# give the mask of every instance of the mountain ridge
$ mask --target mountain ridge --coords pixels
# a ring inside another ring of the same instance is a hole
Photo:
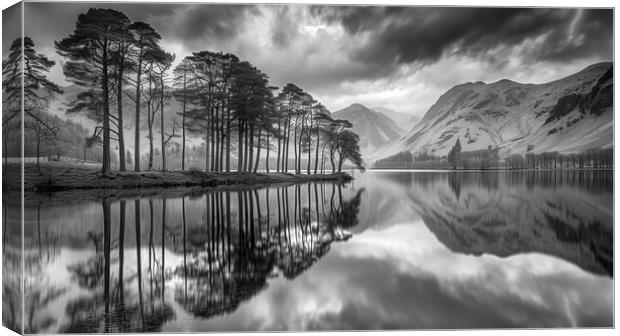
[[[352,131],[360,136],[360,148],[363,155],[392,142],[400,138],[405,132],[396,122],[384,114],[368,108],[360,103],[354,103],[346,107],[332,113],[332,117],[336,119],[345,119],[353,124]]]
[[[445,156],[459,138],[465,151],[485,149],[489,146],[500,149],[502,155],[523,154],[529,150],[536,153],[547,151],[557,151],[566,153],[583,151],[592,148],[606,148],[613,145],[613,109],[613,75],[600,83],[602,77],[613,72],[613,62],[602,62],[591,65],[576,73],[547,83],[537,84],[516,82],[505,78],[489,84],[478,81],[456,85],[443,93],[429,109],[420,122],[398,140],[379,149],[369,155],[370,160],[381,159],[406,151],[416,154],[426,153],[436,156]],[[570,102],[559,114],[559,118],[546,122],[551,112],[563,99]],[[591,106],[597,106],[598,114],[591,113]],[[586,96],[597,101],[586,102]],[[572,99],[563,97],[575,95]],[[598,91],[592,95],[592,90]]]

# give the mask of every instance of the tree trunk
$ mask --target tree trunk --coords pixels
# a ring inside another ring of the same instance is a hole
[[[107,48],[108,42],[106,37],[103,42],[102,69],[102,81],[101,86],[103,93],[103,151],[102,174],[106,176],[111,176],[110,147],[110,129],[109,98],[108,73]]]
[[[160,77],[161,90],[162,90],[160,97],[160,129],[161,147],[162,167],[162,171],[167,171],[166,162],[166,158],[165,141],[164,136],[165,138],[164,129],[164,97],[165,93],[164,86],[164,77],[163,71]]]
[[[320,129],[317,129],[316,145],[315,154],[315,161],[314,170],[314,174],[317,174],[318,165],[319,159],[319,155],[320,137]]]
[[[226,126],[227,131],[226,138],[226,145],[227,149],[226,154],[226,171],[230,173],[230,165],[231,139],[231,127],[230,112],[230,108],[228,104],[227,103],[226,111],[227,109]]]
[[[257,171],[260,159],[261,145],[261,131],[262,131],[259,127],[257,139],[257,144],[256,148],[257,148],[256,152],[256,157],[254,165],[253,172],[256,173]]]
[[[153,152],[154,148],[153,143],[153,135],[152,128],[154,120],[154,114],[151,103],[152,103],[152,82],[149,77],[149,95],[147,107],[147,124],[148,128],[149,148],[149,152],[148,171],[152,170],[153,166]]]
[[[285,160],[284,165],[285,163],[285,170],[283,171],[287,172],[288,170],[290,146],[291,121],[290,118],[288,118],[287,123],[287,131],[285,147],[286,147],[285,152]]]
[[[295,130],[293,135],[294,137],[294,143],[293,141],[294,149],[294,167],[295,173],[298,173],[298,168],[297,164],[298,164],[297,158],[298,152],[297,139],[298,139],[297,135],[298,131],[297,122],[298,118],[296,116],[295,125]]]
[[[299,135],[298,146],[298,151],[296,167],[296,173],[299,174],[301,173],[301,167],[302,149],[302,140],[304,132],[305,127],[304,126],[305,121],[304,119],[306,118],[302,118],[301,127]]]
[[[309,120],[311,120],[309,129],[308,130],[308,137],[307,135],[308,143],[308,156],[307,169],[307,173],[308,175],[312,172],[310,171],[311,167],[311,156],[312,152],[311,150],[312,130],[312,119]],[[312,118],[312,115],[309,117]]]
[[[211,91],[211,87],[209,87],[209,95],[210,99],[209,100],[208,115],[207,128],[210,132],[209,136],[210,140],[210,163],[209,170],[212,171],[214,170],[215,139],[215,130],[213,126],[214,116],[213,118],[214,112],[213,103],[211,98],[212,96]]]
[[[279,172],[280,170],[280,164],[281,146],[281,139],[282,135],[281,130],[281,122],[282,121],[278,120],[278,129],[277,148],[277,154],[276,171]]]
[[[243,125],[242,121],[239,121],[238,130],[238,157],[237,170],[238,172],[242,172],[243,168]]]
[[[250,124],[249,141],[249,145],[247,154],[248,158],[246,160],[247,168],[246,166],[246,171],[249,171],[248,172],[252,170],[253,162],[254,142],[254,134],[255,130],[253,124]]]
[[[126,171],[126,163],[124,137],[123,114],[122,98],[123,94],[123,87],[124,65],[124,55],[122,55],[118,66],[117,79],[117,114],[118,128],[117,132],[119,148],[119,169],[122,173]]]
[[[265,168],[267,173],[269,173],[269,168],[270,150],[270,145],[269,132],[267,132],[266,137],[266,144],[267,148],[266,157]]]
[[[186,133],[185,135],[186,123],[185,119],[186,117],[186,99],[187,101],[186,92],[186,70],[184,70],[183,75],[183,91],[182,114],[182,158],[181,167],[183,172],[185,169],[185,160],[186,140]]]
[[[207,172],[211,171],[210,168],[209,163],[210,165],[210,153],[209,148],[208,135],[205,135],[205,171]]]
[[[137,72],[136,91],[136,95],[135,120],[134,159],[134,171],[139,173],[140,169],[140,113],[141,85],[142,57],[143,49],[141,46],[138,58]]]
[[[220,119],[220,125],[219,127],[220,131],[219,150],[219,154],[218,167],[220,171],[224,171],[224,164],[225,144],[226,138],[224,114],[224,107],[223,103],[221,107],[222,111],[222,115]]]

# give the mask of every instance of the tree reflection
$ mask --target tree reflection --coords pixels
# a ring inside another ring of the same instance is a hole
[[[14,331],[19,333],[23,332],[22,327],[22,302],[21,298],[22,282],[22,254],[21,246],[22,242],[21,225],[22,220],[21,215],[21,208],[11,207],[7,205],[7,197],[3,197],[3,226],[2,265],[3,269],[2,276],[2,321],[4,326]]]
[[[152,293],[146,297],[145,303],[143,292],[143,271],[141,263],[141,231],[140,200],[135,200],[136,262],[136,274],[124,279],[124,237],[126,218],[126,202],[121,200],[120,205],[118,249],[118,273],[112,272],[111,265],[113,261],[111,254],[112,245],[111,214],[111,203],[110,199],[103,199],[102,203],[103,217],[103,235],[90,233],[95,249],[95,256],[69,267],[79,285],[89,291],[89,295],[83,295],[69,302],[66,307],[66,314],[69,319],[68,323],[60,327],[60,332],[69,333],[110,333],[148,331],[158,331],[165,322],[173,318],[174,314],[171,307],[163,302],[162,297],[155,297]],[[137,278],[138,293],[125,288],[125,282]],[[149,283],[158,280],[163,282],[163,277],[153,272],[149,272]],[[103,244],[103,251],[97,248]],[[98,237],[102,237],[103,242],[98,241]],[[164,288],[162,283],[159,288]]]
[[[57,286],[53,284],[49,276],[45,271],[45,266],[55,261],[59,254],[58,241],[58,237],[56,233],[50,232],[46,227],[42,228],[41,204],[36,204],[36,221],[29,220],[24,223],[26,231],[31,233],[25,236],[24,245],[24,315],[24,333],[35,333],[45,329],[54,323],[56,319],[48,308],[48,304],[56,299],[66,291],[65,287]]]
[[[281,273],[289,279],[296,277],[327,253],[333,241],[348,239],[351,234],[345,229],[356,224],[362,189],[350,200],[342,200],[342,193],[335,199],[336,188],[332,188],[332,197],[326,200],[322,185],[319,193],[319,184],[280,186],[268,189],[262,194],[257,189],[237,192],[236,202],[231,200],[230,192],[206,194],[206,201],[210,206],[212,217],[207,217],[204,245],[194,244],[192,250],[187,250],[187,243],[183,244],[184,264],[175,268],[175,274],[183,279],[175,289],[175,299],[186,310],[197,316],[206,317],[225,314],[236,310],[240,303],[252,297],[267,286],[268,279]],[[237,216],[230,216],[231,209],[237,209]],[[184,219],[183,228],[188,225]],[[270,197],[275,191],[275,198]]]
[[[242,303],[266,288],[270,278],[280,276],[292,279],[309,268],[329,251],[331,244],[352,237],[348,229],[358,224],[358,213],[363,189],[351,195],[340,185],[319,183],[279,185],[256,189],[188,191],[188,196],[175,198],[159,195],[129,200],[113,196],[105,197],[96,204],[96,212],[101,214],[99,223],[81,235],[88,245],[80,245],[81,250],[64,250],[66,266],[64,270],[48,268],[60,253],[61,240],[42,229],[40,209],[36,226],[28,233],[30,250],[26,255],[30,267],[27,271],[30,286],[26,304],[26,330],[30,332],[52,331],[64,333],[114,333],[159,331],[166,322],[176,318],[175,306],[197,316],[208,317],[233,312]],[[53,272],[65,271],[71,282],[68,287],[70,294],[63,288],[58,289],[43,279]],[[62,312],[49,311],[51,304],[64,296],[67,301]],[[4,301],[15,312],[20,301],[6,295]],[[5,257],[10,247],[5,244]],[[5,321],[13,316],[5,314]],[[134,247],[135,253],[128,253]],[[19,320],[15,314],[16,326]]]

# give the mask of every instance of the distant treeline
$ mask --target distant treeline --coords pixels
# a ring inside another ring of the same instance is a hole
[[[98,148],[101,154],[102,174],[111,174],[114,157],[118,152],[118,171],[126,171],[131,164],[135,172],[143,170],[141,143],[147,139],[149,147],[146,169],[153,170],[157,146],[161,170],[168,170],[168,155],[180,148],[180,169],[188,168],[187,135],[204,140],[204,165],[207,171],[230,171],[236,162],[236,170],[246,172],[257,171],[260,161],[264,162],[268,172],[271,152],[276,154],[274,171],[285,171],[291,168],[297,172],[316,173],[330,164],[332,170],[341,170],[346,160],[363,170],[358,135],[351,131],[352,124],[345,120],[334,120],[323,105],[294,84],[289,83],[275,95],[276,87],[269,85],[268,76],[251,64],[232,54],[205,50],[192,53],[173,68],[175,56],[162,48],[160,34],[146,22],[132,22],[124,13],[110,9],[92,8],[77,17],[75,28],[71,34],[55,42],[56,51],[64,59],[62,67],[66,80],[75,84],[81,89],[65,112],[70,116],[79,112],[98,124],[86,144]],[[48,111],[50,100],[64,91],[46,77],[55,62],[37,51],[31,37],[17,38],[11,45],[8,58],[3,61],[4,106],[3,131],[10,133],[18,132],[19,117],[23,110],[27,126],[51,139],[58,137],[60,130],[43,117]],[[127,131],[132,131],[134,138],[133,154],[124,144]],[[129,100],[135,108],[132,112],[124,110],[124,100]],[[171,97],[179,103],[178,109],[169,110]],[[22,73],[22,55],[28,65]],[[23,78],[24,84],[23,106],[21,92]]]
[[[374,164],[374,168],[398,168],[421,169],[609,169],[613,168],[613,148],[603,149],[592,149],[579,153],[564,154],[557,152],[551,152],[518,154],[514,154],[501,158],[497,147],[485,150],[469,151],[457,153],[454,157],[446,156],[435,156],[425,153],[415,156],[408,152],[402,152],[387,158],[378,161]]]

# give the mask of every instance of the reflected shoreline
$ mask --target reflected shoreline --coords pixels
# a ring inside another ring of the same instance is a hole
[[[589,316],[581,301],[592,302],[594,295],[604,295],[613,282],[613,174],[609,172],[455,172],[416,173],[368,171],[348,183],[286,183],[255,186],[129,190],[84,190],[27,194],[24,234],[28,267],[24,275],[26,296],[24,322],[29,333],[72,332],[87,333],[181,331],[187,323],[189,330],[252,330],[248,324],[255,309],[277,311],[276,306],[285,302],[299,308],[305,303],[295,300],[321,300],[320,292],[332,293],[329,300],[351,303],[350,308],[371,320],[361,322],[341,311],[333,319],[315,323],[307,329],[350,328],[357,326],[379,326],[383,329],[412,328],[408,318],[391,323],[389,317],[373,313],[386,310],[403,316],[420,310],[432,315],[433,326],[531,326],[506,319],[487,324],[483,314],[493,315],[499,304],[508,304],[521,316],[535,316],[544,326],[567,326],[561,311],[545,310],[521,299],[507,276],[513,274],[527,281],[536,295],[560,301],[566,292],[579,297],[571,303],[573,311],[584,319],[574,325],[605,325],[609,307],[602,301],[595,308],[604,315],[599,319]],[[468,307],[471,299],[478,303],[481,315],[470,323],[442,320],[442,311],[462,314],[440,304],[427,311],[414,300],[428,300],[427,291],[451,307]],[[19,264],[9,242],[20,232],[13,225],[18,206],[4,201],[5,265]],[[539,259],[552,265],[536,265],[550,274],[542,276],[518,265]],[[272,321],[259,328],[269,330],[299,330],[296,324],[276,324]],[[292,309],[280,312],[283,320],[308,318],[303,311]],[[10,290],[5,285],[5,309],[17,309]],[[468,278],[469,266],[487,276],[482,282]],[[6,284],[19,282],[19,272],[4,272]],[[458,296],[440,285],[446,282],[465,291]],[[461,262],[450,271],[441,270],[452,262]],[[505,258],[521,254],[531,254],[525,258]],[[602,288],[587,288],[590,283],[599,283]],[[350,293],[354,289],[366,294],[357,296]],[[397,279],[380,286],[377,281]],[[556,258],[535,258],[536,253]],[[467,290],[476,283],[474,293]]]
[[[26,249],[32,267],[24,274],[27,297],[40,298],[43,302],[26,301],[26,310],[32,312],[26,321],[26,332],[139,332],[157,331],[178,313],[172,308],[171,300],[194,316],[212,316],[235,311],[239,305],[264,289],[268,279],[279,273],[287,279],[295,279],[329,251],[332,243],[349,239],[351,235],[347,228],[356,226],[362,188],[351,198],[343,195],[341,184],[324,183],[270,185],[266,188],[186,189],[164,192],[153,190],[139,195],[110,193],[99,200],[65,204],[55,195],[38,195],[37,201],[26,203]],[[83,228],[79,218],[75,228],[65,221],[75,217],[69,211],[95,211],[98,215],[83,214],[89,221],[89,228]],[[50,269],[49,265],[70,258],[73,253],[87,256],[68,263],[65,269]],[[60,299],[68,301],[63,312],[48,311],[48,304]],[[68,280],[60,285],[52,279],[66,271]],[[17,211],[5,203],[5,210]],[[71,287],[79,288],[79,295]],[[61,247],[72,247],[61,252]]]

